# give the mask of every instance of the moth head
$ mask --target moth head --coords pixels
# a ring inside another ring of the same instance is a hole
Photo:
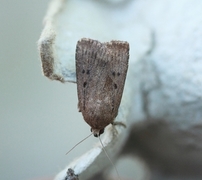
[[[93,133],[94,137],[98,137],[102,134],[104,133],[104,128],[102,129],[95,129],[91,128],[91,132]]]

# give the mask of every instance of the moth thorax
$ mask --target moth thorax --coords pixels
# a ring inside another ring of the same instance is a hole
[[[104,128],[100,130],[101,129],[92,129],[91,127],[91,132],[93,133],[94,137],[97,137],[104,133]]]

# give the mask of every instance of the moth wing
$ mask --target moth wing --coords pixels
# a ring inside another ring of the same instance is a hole
[[[102,129],[114,120],[118,113],[118,109],[121,101],[126,75],[128,67],[129,49],[129,45],[127,42],[117,41],[112,41],[108,43],[101,43],[95,40],[87,39],[82,39],[77,43],[76,54],[76,68],[77,84],[78,100],[79,98],[78,107],[82,113],[86,122],[94,129]]]
[[[118,110],[121,100],[124,87],[126,76],[128,68],[129,52],[129,43],[122,41],[112,41],[108,43],[106,43],[106,45],[108,50],[110,55],[111,55],[111,59],[108,68],[108,73],[113,82],[113,89],[112,98],[114,101],[112,106],[114,107],[113,112],[114,116],[116,117],[118,113]]]
[[[92,89],[92,83],[95,78],[94,79],[95,73],[92,71],[96,68],[93,67],[96,66],[95,61],[97,54],[97,53],[102,45],[99,41],[84,38],[77,42],[76,53],[76,71],[77,85],[78,101],[79,99],[78,106],[80,112],[84,112],[86,105],[89,99],[89,95],[93,93],[89,91],[93,90]],[[88,82],[91,82],[91,88],[88,88],[89,85]]]

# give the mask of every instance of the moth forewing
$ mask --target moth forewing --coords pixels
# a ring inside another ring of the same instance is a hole
[[[121,100],[125,83],[126,76],[128,67],[129,51],[129,45],[127,42],[119,41],[112,41],[108,43],[106,43],[109,50],[112,58],[109,65],[109,71],[108,73],[113,81],[113,93],[112,93],[114,104],[113,103],[114,109],[114,115],[117,116],[118,110]]]
[[[78,101],[79,99],[78,106],[81,112],[82,112],[85,110],[86,106],[86,101],[90,100],[89,99],[89,89],[90,85],[92,88],[92,83],[90,84],[88,83],[92,77],[92,74],[96,74],[92,72],[93,66],[95,65],[94,60],[95,59],[97,54],[96,49],[95,47],[99,47],[99,43],[100,45],[102,44],[97,41],[96,41],[88,39],[83,39],[79,41],[78,41],[76,49],[76,69],[77,85]]]

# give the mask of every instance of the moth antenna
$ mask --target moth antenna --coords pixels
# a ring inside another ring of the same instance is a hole
[[[73,149],[85,140],[90,137],[93,133],[92,133],[86,137],[79,142],[70,149],[65,155],[69,154]]]
[[[105,148],[100,138],[100,136],[98,136],[99,140],[106,155],[110,162],[114,168],[117,174],[119,180],[121,180],[120,176],[117,169],[115,165],[112,161],[107,153]]]

